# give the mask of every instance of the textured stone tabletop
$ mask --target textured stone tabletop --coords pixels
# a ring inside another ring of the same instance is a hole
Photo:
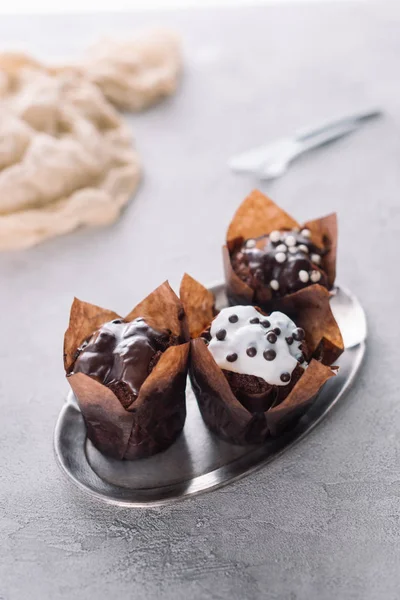
[[[400,226],[400,8],[394,4],[332,4],[306,5],[142,15],[3,18],[0,23],[1,46],[31,49],[40,57],[59,59],[77,54],[101,33],[127,33],[143,24],[171,24],[184,35],[187,71],[177,97],[130,120],[147,172],[140,191],[118,224],[106,230],[82,231],[26,252],[0,255],[0,600],[189,599],[392,600],[400,597],[400,479],[399,468],[400,410],[398,372],[398,269]],[[368,315],[370,336],[366,365],[351,392],[310,435],[265,468],[225,488],[168,507],[128,510],[103,505],[74,489],[60,472],[53,457],[52,431],[67,390],[62,367],[62,339],[73,295],[124,312],[167,277],[176,286],[184,270],[206,283],[221,279],[220,245],[233,210],[257,181],[229,173],[225,162],[234,153],[323,118],[370,104],[383,105],[387,115],[347,138],[299,160],[282,179],[261,188],[301,220],[338,210],[340,218],[339,280],[362,298]]]

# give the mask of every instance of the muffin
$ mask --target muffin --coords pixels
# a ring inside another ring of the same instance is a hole
[[[250,444],[261,443],[271,436],[279,435],[295,424],[311,405],[323,384],[335,374],[336,368],[332,366],[343,351],[343,340],[330,308],[328,291],[318,284],[298,291],[295,302],[287,312],[277,311],[266,314],[258,307],[239,305],[224,308],[215,316],[212,293],[186,274],[181,283],[181,299],[185,310],[192,339],[189,371],[193,389],[204,421],[210,430],[221,438],[236,444]]]
[[[113,458],[130,460],[150,456],[169,447],[183,429],[186,415],[185,395],[189,350],[187,325],[182,305],[166,281],[137,306],[124,319],[111,311],[75,299],[71,308],[70,323],[64,339],[64,365],[68,381],[75,395],[86,425],[88,437],[100,452]]]
[[[272,310],[280,306],[283,299],[307,287],[317,284],[331,290],[334,285],[336,270],[337,220],[335,214],[300,225],[291,217],[271,200],[258,191],[253,191],[245,200],[236,212],[228,229],[226,243],[223,249],[224,265],[228,298],[232,304],[255,304],[266,310]]]

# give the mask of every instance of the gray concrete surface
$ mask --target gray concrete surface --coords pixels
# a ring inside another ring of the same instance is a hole
[[[400,83],[399,78],[400,6],[379,4],[284,5],[279,7],[137,15],[1,19],[0,45],[30,48],[42,57],[72,56],[100,33],[128,32],[145,23],[173,24],[184,35],[187,70],[178,96],[155,109],[130,119],[147,171],[143,186],[119,223],[106,231],[84,231],[46,244],[31,251],[0,256],[0,463],[0,600],[181,599],[395,600],[400,597],[399,478],[399,431],[400,427],[398,326],[400,210]],[[166,277],[176,286],[184,269],[205,283],[221,278],[220,246],[231,213],[256,181],[228,173],[226,161],[233,153],[326,116],[371,103],[383,104],[387,116],[352,136],[300,160],[282,180],[261,187],[301,220],[337,209],[340,216],[339,279],[362,297],[369,317],[370,337],[367,361],[358,382],[347,397],[311,435],[263,470],[223,489],[168,507],[134,511],[104,506],[72,488],[59,471],[52,450],[53,428],[67,389],[61,363],[62,337],[73,295],[124,312]]]

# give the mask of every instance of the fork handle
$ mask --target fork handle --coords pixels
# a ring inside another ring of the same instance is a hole
[[[328,133],[330,130],[352,122],[357,123],[382,115],[382,111],[376,107],[368,110],[351,113],[342,117],[327,121],[315,126],[298,130],[295,135],[296,140],[303,142],[303,141],[307,141],[314,137],[324,133]]]

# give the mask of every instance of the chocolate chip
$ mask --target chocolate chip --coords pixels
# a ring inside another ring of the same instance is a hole
[[[287,337],[285,339],[288,345],[292,345],[294,340],[293,341],[293,337],[291,336]]]
[[[290,381],[291,377],[291,375],[287,372],[285,372],[281,374],[280,378],[282,382],[286,383]]]
[[[237,360],[238,356],[236,353],[232,353],[232,354],[226,356],[226,360],[229,362],[235,362]]]
[[[262,320],[264,321],[261,321],[261,325],[265,328],[269,328],[271,325],[270,321],[266,320]]]
[[[276,357],[276,353],[275,351],[270,349],[271,350],[264,351],[263,355],[266,360],[271,361],[275,359]]]
[[[119,318],[115,319],[111,322],[114,324],[120,324],[124,321],[123,320],[122,318]],[[135,320],[138,321],[138,320],[139,319]]]
[[[239,319],[237,315],[234,314],[229,317],[229,322],[234,323],[238,322]]]
[[[253,357],[256,356],[257,352],[257,349],[254,347],[250,347],[248,348],[247,348],[246,352],[249,357]]]
[[[227,333],[225,329],[222,329],[218,331],[217,330],[216,337],[219,341],[223,341],[226,337],[226,333]]]
[[[273,344],[276,343],[277,339],[277,337],[275,333],[271,331],[271,332],[268,333],[266,337],[268,341],[269,342]]]
[[[302,354],[301,354],[297,357],[297,361],[301,364],[304,363],[305,359],[304,355]]]
[[[278,336],[280,335],[281,331],[282,330],[278,327],[277,327],[273,329],[273,332]]]
[[[251,319],[250,322],[252,324],[259,324],[260,322],[259,318],[255,317]]]
[[[299,327],[294,330],[292,335],[293,335],[294,340],[298,341],[302,341],[305,337],[305,330]]]

